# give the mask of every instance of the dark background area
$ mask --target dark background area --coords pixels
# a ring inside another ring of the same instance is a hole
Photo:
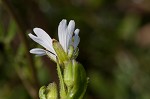
[[[78,61],[83,64],[89,78],[90,78],[88,88],[84,99],[150,99],[150,0],[0,0],[0,99],[38,99],[38,91],[41,86],[46,85],[54,81],[58,83],[58,80],[56,70],[56,64],[49,60],[48,56],[38,57],[29,53],[29,49],[36,47],[41,47],[30,39],[27,34],[34,31],[31,30],[35,27],[39,27],[43,29],[53,38],[57,38],[57,30],[59,22],[63,19],[71,20],[71,19],[75,20],[76,24],[76,28],[81,29],[79,34],[81,39],[79,46],[80,51],[77,60]]]

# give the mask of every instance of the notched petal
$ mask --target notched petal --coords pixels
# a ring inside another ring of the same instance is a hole
[[[74,20],[71,20],[68,25],[68,32],[69,34],[73,34],[74,28],[75,28],[75,24]]]
[[[31,34],[28,34],[31,39],[36,42],[40,44],[44,43],[43,42],[40,38],[37,37],[30,33]]]
[[[38,37],[44,41],[52,45],[51,43],[52,41],[51,37],[42,29],[40,28],[34,28],[33,30]]]

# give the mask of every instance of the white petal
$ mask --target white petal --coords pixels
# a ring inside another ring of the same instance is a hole
[[[73,43],[74,49],[76,49],[80,41],[80,37],[78,36],[79,32],[79,29],[76,29],[74,33],[75,33],[74,38],[73,36],[74,42]]]
[[[52,39],[51,38],[43,29],[39,28],[34,28],[33,30],[38,37],[48,42],[52,45]]]
[[[37,37],[30,33],[31,34],[28,34],[31,39],[38,43],[45,48],[51,51],[51,47],[48,47],[50,46],[41,39],[42,38]]]
[[[74,19],[73,21],[72,19],[69,23],[67,28],[68,30],[69,35],[72,34],[72,36],[74,31],[75,25]]]
[[[78,29],[77,29],[74,31],[75,35],[78,35],[80,30]]]
[[[31,34],[28,34],[30,38],[42,46],[46,49],[50,51],[55,54],[56,54],[54,50],[52,49],[54,48],[51,48],[50,44],[47,43],[42,40],[41,38],[37,37],[30,33]]]
[[[56,55],[53,54],[47,51],[46,50],[46,54],[50,57],[49,58],[55,62],[56,62]]]
[[[67,22],[64,18],[59,24],[58,29],[58,33],[59,41],[65,51],[66,51],[66,43],[64,42],[66,42],[67,28]]]
[[[37,37],[30,33],[31,34],[28,34],[31,39],[38,43],[42,46],[46,48],[47,50],[49,46],[44,43],[43,40]]]
[[[35,49],[31,49],[30,52],[30,53],[35,54],[39,56],[41,56],[46,55],[46,51],[43,49],[37,48],[33,48]]]
[[[48,50],[53,51],[51,52],[55,53],[53,48],[52,45],[52,39],[51,38],[43,29],[39,28],[34,28],[33,30],[38,37],[39,38],[48,46]]]
[[[66,49],[68,50],[70,40],[72,40],[73,32],[74,32],[75,24],[74,20],[71,20],[68,25],[67,29],[68,31],[67,32],[66,45]]]

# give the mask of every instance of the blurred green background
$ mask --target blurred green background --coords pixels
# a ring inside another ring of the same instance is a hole
[[[58,83],[58,80],[56,70],[56,64],[49,60],[47,56],[40,57],[36,57],[28,52],[30,49],[36,47],[41,47],[30,39],[28,35],[34,27],[39,27],[43,29],[53,38],[57,38],[57,29],[59,22],[63,19],[67,19],[68,21],[72,19],[76,21],[76,27],[80,29],[80,36],[81,40],[79,46],[80,51],[79,56],[77,60],[82,63],[85,68],[90,79],[89,85],[84,99],[150,99],[150,0],[0,0],[0,99],[38,99],[38,89],[43,85],[48,85],[49,83],[54,81]]]

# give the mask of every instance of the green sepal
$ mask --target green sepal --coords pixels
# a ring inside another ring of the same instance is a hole
[[[58,59],[60,63],[60,64],[64,62],[69,60],[69,59],[66,52],[64,50],[61,45],[57,40],[53,39],[52,42],[53,47],[57,55]]]
[[[78,46],[75,50],[73,46],[69,46],[68,53],[68,57],[72,60],[76,59],[79,53],[79,49]]]
[[[67,53],[69,58],[71,59],[73,57],[74,51],[74,47],[73,46],[69,46],[68,53]]]

